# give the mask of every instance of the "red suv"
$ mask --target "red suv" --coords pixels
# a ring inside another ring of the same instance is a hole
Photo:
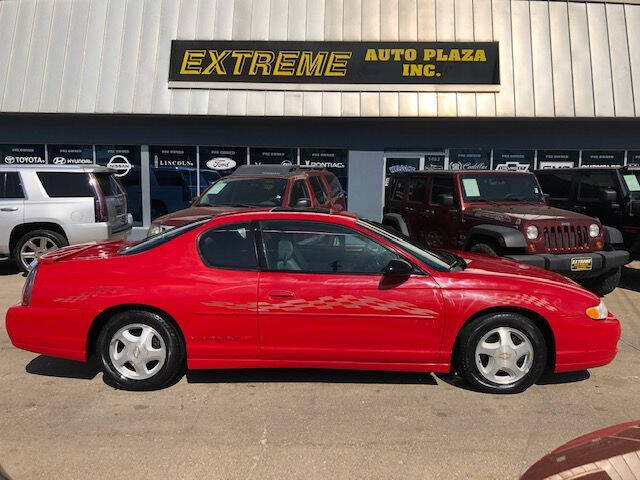
[[[195,199],[191,207],[159,217],[153,221],[148,233],[149,237],[165,230],[196,220],[213,217],[223,213],[250,208],[267,208],[278,207],[327,209],[337,212],[346,210],[345,194],[337,177],[328,170],[304,169],[296,165],[242,165],[231,175],[216,182]]]
[[[563,274],[578,281],[596,293],[603,295],[612,291],[619,284],[621,268],[629,259],[628,251],[621,250],[623,240],[620,231],[601,224],[598,220],[583,214],[548,206],[538,181],[532,173],[504,171],[452,171],[448,172],[405,172],[392,175],[387,189],[383,223],[428,246],[451,248],[504,257]]]

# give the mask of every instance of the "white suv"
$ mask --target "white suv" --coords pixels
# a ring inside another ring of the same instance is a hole
[[[110,169],[98,166],[0,166],[0,259],[13,259],[22,270],[27,271],[32,262],[45,252],[67,245],[105,239],[125,234],[132,228],[132,216],[128,213],[125,191]]]

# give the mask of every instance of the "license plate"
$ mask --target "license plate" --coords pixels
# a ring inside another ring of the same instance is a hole
[[[592,258],[571,258],[571,271],[590,271],[592,268]]]

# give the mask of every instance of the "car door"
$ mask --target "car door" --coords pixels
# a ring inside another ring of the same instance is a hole
[[[544,194],[547,195],[549,205],[556,207],[570,210],[574,210],[575,205],[572,197],[573,187],[573,178],[575,174],[571,171],[564,172],[560,169],[554,170],[549,169],[537,172],[536,175]]]
[[[425,207],[421,213],[421,226],[422,236],[420,240],[426,245],[433,247],[458,248],[457,241],[460,228],[460,208],[455,186],[455,177],[447,175],[445,176],[433,176]]]
[[[576,198],[574,210],[589,216],[597,218],[604,224],[615,225],[620,224],[619,217],[621,213],[621,202],[622,198],[619,185],[615,176],[615,172],[611,170],[601,171],[590,171],[587,169],[580,171],[577,176]],[[616,200],[611,203],[605,203],[601,196],[604,189],[612,190],[616,192]]]
[[[260,223],[262,261],[258,295],[258,311],[261,357],[271,359],[310,361],[392,362],[436,362],[440,343],[442,324],[440,296],[437,285],[429,275],[416,273],[397,285],[385,286],[380,272],[391,259],[399,258],[397,253],[371,238],[353,229],[327,222],[273,220]]]
[[[9,245],[10,235],[13,229],[24,222],[24,208],[25,196],[21,181],[20,174],[16,171],[6,171],[0,171],[0,254],[10,254],[9,249]]]
[[[426,204],[427,197],[428,177],[423,175],[418,176],[413,176],[409,178],[405,205],[402,215],[408,227],[409,231],[414,238],[420,241],[424,241],[425,234],[428,227],[424,224],[424,216],[428,207]]]
[[[193,288],[188,292],[184,292],[185,300],[193,305],[193,320],[189,330],[191,338],[189,355],[194,358],[209,359],[230,357],[241,358],[256,358],[258,351],[257,294],[259,276],[256,250],[254,225],[247,223],[235,223],[212,228],[202,233],[198,239],[198,252],[202,262],[199,268],[192,274]]]

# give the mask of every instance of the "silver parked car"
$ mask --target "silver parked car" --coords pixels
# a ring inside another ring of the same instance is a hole
[[[115,176],[113,170],[99,166],[9,166],[0,166],[0,259],[13,259],[22,270],[26,271],[33,262],[45,252],[67,245],[105,239],[115,236],[121,236],[130,230],[133,222],[131,214],[127,213],[127,204],[125,191]]]

